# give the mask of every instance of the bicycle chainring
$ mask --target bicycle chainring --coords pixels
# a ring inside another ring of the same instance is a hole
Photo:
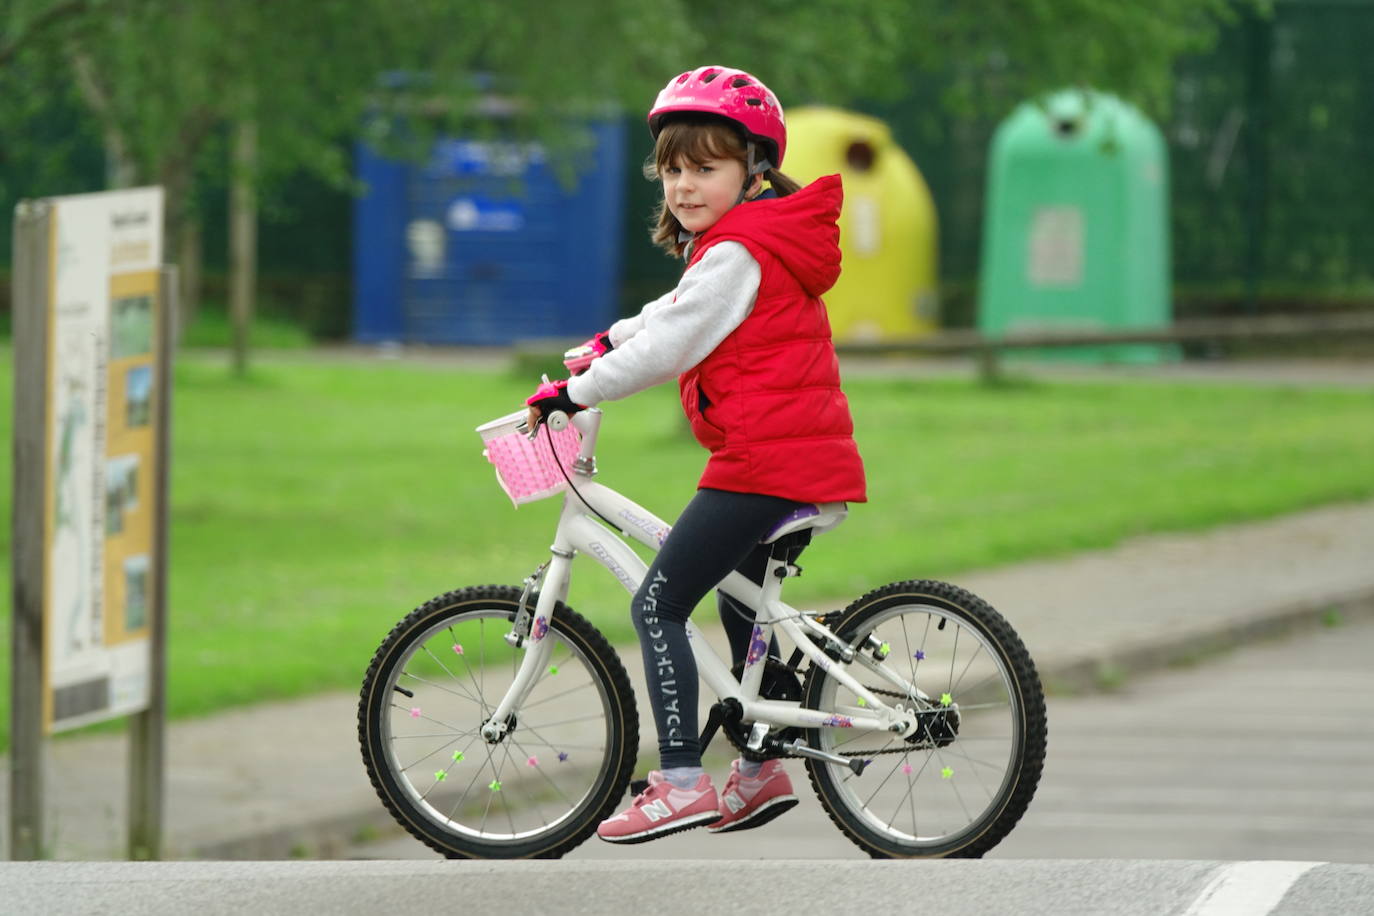
[[[760,688],[760,697],[765,699],[794,702],[799,702],[803,695],[802,683],[795,670],[777,659],[767,658]],[[758,761],[786,757],[785,753],[766,747],[759,751],[749,750],[746,745],[753,722],[726,719],[720,727],[730,741],[746,760]],[[802,737],[802,728],[790,727],[777,731],[770,731],[769,737],[785,743]],[[732,674],[737,680],[743,675],[744,663],[740,662],[733,667]]]

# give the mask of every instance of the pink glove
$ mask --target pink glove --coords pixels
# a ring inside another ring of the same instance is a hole
[[[567,394],[567,380],[550,381],[546,378],[526,401],[527,406],[535,409],[541,415],[546,417],[552,411],[558,410],[570,415],[586,408],[582,405],[575,403]]]
[[[586,371],[592,362],[614,348],[609,337],[609,332],[603,332],[596,335],[583,344],[565,352],[563,359],[565,366],[571,375],[578,375]]]

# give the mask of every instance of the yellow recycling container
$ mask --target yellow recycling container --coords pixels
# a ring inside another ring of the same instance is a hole
[[[841,173],[844,185],[844,204],[840,222],[843,271],[835,287],[825,297],[835,340],[869,340],[914,336],[935,330],[937,319],[937,227],[935,209],[929,189],[914,163],[895,142],[887,125],[872,117],[829,107],[801,107],[787,112],[788,144],[783,172],[805,184],[825,174]]]

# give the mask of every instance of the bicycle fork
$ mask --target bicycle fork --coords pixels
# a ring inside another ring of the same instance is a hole
[[[523,647],[525,652],[511,685],[481,728],[481,736],[490,744],[499,744],[509,730],[513,712],[521,706],[539,680],[552,657],[553,643],[546,640],[555,606],[566,592],[573,553],[555,547],[550,559],[525,580],[524,587],[511,632],[506,635],[506,640],[517,648]],[[531,611],[528,601],[537,591],[537,600]]]

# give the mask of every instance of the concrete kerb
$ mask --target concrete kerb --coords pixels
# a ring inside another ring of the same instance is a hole
[[[1148,641],[1095,656],[1046,661],[1040,669],[1041,679],[1050,694],[1078,694],[1112,690],[1126,678],[1170,667],[1196,663],[1214,655],[1255,642],[1278,638],[1301,630],[1331,624],[1333,620],[1344,621],[1374,617],[1374,588],[1361,588],[1337,597],[1293,602],[1248,620],[1180,633],[1170,638]],[[346,812],[224,840],[200,844],[186,850],[172,850],[171,854],[206,860],[264,860],[302,858],[323,859],[348,857],[360,841],[400,833],[401,829],[379,800],[364,810]],[[621,649],[622,656],[631,659],[638,653],[637,646]],[[722,746],[726,739],[718,736],[716,744]],[[640,736],[650,743],[651,736]]]
[[[1338,624],[1342,621],[1374,617],[1374,588],[1362,588],[1334,598],[1296,601],[1254,618],[1226,623],[1221,626],[1180,633],[1174,637],[1138,644],[1091,657],[1072,659],[1046,665],[1039,673],[1048,694],[1077,694],[1113,690],[1127,677],[1168,668],[1195,664],[1211,656],[1256,642],[1280,638],[1311,627]]]
[[[307,859],[348,859],[350,848],[368,839],[393,834],[402,829],[378,799],[373,808],[288,826],[281,826],[265,831],[235,838],[196,845],[188,851],[169,850],[168,858],[183,857],[203,861],[237,861]]]

